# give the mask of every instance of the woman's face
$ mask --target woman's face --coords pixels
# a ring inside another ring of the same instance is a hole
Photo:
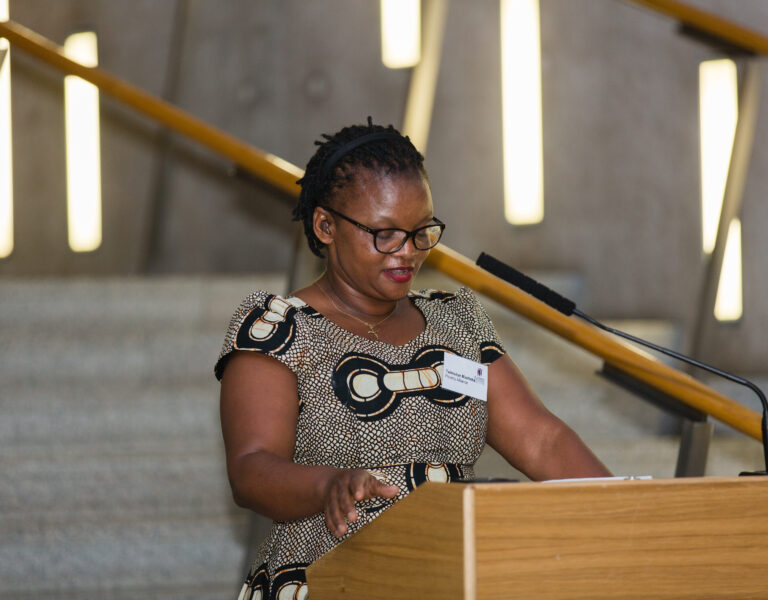
[[[339,216],[323,209],[316,209],[315,229],[321,240],[327,244],[328,258],[327,268],[330,274],[340,278],[361,295],[381,300],[395,300],[406,296],[413,278],[429,252],[416,249],[410,237],[400,250],[389,255],[376,251],[372,235]],[[364,168],[355,174],[355,180],[337,192],[329,206],[371,229],[398,228],[410,231],[429,224],[434,216],[431,194],[428,184],[423,177],[411,174],[388,176]],[[327,222],[327,232],[323,224]]]

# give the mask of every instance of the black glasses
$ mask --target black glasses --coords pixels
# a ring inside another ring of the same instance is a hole
[[[373,229],[354,220],[334,209],[326,206],[325,209],[342,218],[372,235],[374,239],[374,247],[379,253],[391,254],[400,250],[410,237],[413,241],[414,247],[419,250],[429,250],[439,242],[446,224],[433,216],[434,223],[409,231],[397,228],[391,228]]]

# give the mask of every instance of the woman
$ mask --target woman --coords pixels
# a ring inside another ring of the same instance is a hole
[[[368,125],[347,127],[324,140],[307,166],[295,219],[302,220],[311,250],[326,257],[326,271],[317,281],[285,298],[263,292],[250,294],[233,317],[215,373],[221,380],[221,415],[229,476],[236,503],[276,520],[243,589],[241,597],[303,597],[307,591],[304,575],[306,566],[427,479],[472,479],[472,467],[487,442],[513,465],[533,479],[610,475],[574,432],[544,408],[504,350],[487,315],[468,289],[454,293],[409,291],[410,283],[445,227],[434,215],[429,183],[419,151],[393,128],[373,125],[369,117]],[[488,365],[487,402],[442,387],[441,374],[446,352]]]

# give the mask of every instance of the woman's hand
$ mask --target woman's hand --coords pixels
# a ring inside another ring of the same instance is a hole
[[[227,458],[228,475],[236,503],[279,521],[296,520],[323,512],[330,531],[339,538],[348,531],[347,521],[354,522],[358,517],[354,502],[376,497],[393,498],[400,492],[399,488],[378,481],[374,475],[363,469],[341,469],[328,466],[296,464],[292,461],[298,414],[297,383],[294,375],[274,358],[251,352],[235,352],[227,365],[222,382],[221,397],[221,420]]]
[[[325,489],[323,506],[326,524],[333,535],[340,538],[348,532],[347,522],[356,522],[358,515],[354,503],[375,497],[394,498],[400,491],[397,486],[383,483],[364,469],[338,469],[329,479]]]

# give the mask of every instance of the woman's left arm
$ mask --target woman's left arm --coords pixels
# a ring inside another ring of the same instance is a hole
[[[611,476],[610,472],[590,450],[574,431],[547,409],[536,396],[519,370],[506,353],[489,365],[488,382],[488,425],[487,442],[513,466],[534,480],[558,479],[562,478]]]

